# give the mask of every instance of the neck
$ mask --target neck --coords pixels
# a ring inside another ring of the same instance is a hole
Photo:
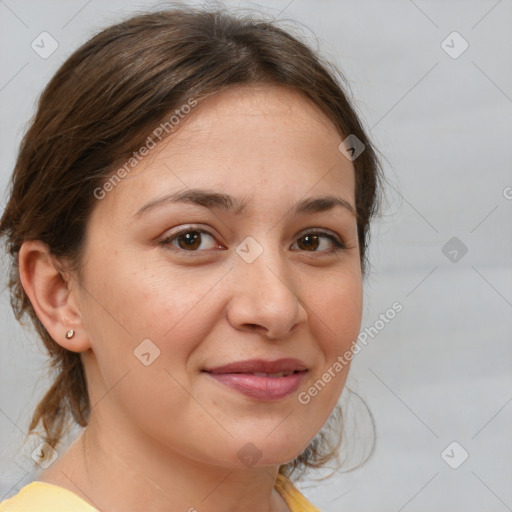
[[[108,511],[128,511],[151,510],[158,512],[178,511],[191,512],[236,512],[242,510],[249,512],[290,512],[284,501],[273,487],[279,466],[266,466],[254,468],[236,468],[218,465],[193,459],[162,445],[143,433],[120,428],[103,429],[101,425],[112,424],[95,415],[93,410],[88,425],[62,458],[49,469],[41,479],[67,488],[98,509]]]

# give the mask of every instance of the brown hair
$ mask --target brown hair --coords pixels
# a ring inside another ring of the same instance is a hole
[[[28,314],[47,349],[57,374],[53,384],[35,410],[29,428],[31,434],[41,421],[45,432],[44,439],[55,448],[71,419],[83,427],[87,424],[90,405],[81,354],[65,350],[54,341],[38,318],[20,282],[18,256],[21,245],[27,240],[43,240],[57,260],[69,262],[70,268],[79,272],[86,224],[96,201],[95,191],[143,144],[150,133],[175,110],[193,99],[199,103],[204,97],[233,86],[247,84],[275,84],[295,89],[311,100],[333,123],[342,136],[355,135],[366,147],[354,162],[357,223],[362,271],[365,276],[370,219],[377,213],[381,170],[376,154],[341,86],[342,76],[333,66],[322,60],[302,42],[274,22],[250,16],[236,16],[223,10],[210,10],[179,6],[161,11],[140,14],[102,30],[75,51],[60,67],[40,96],[36,113],[21,143],[11,182],[10,197],[0,222],[0,236],[6,237],[7,249],[11,257],[10,285],[12,306],[18,321]],[[299,469],[320,467],[337,455],[341,437],[331,447],[325,428],[298,458],[279,469],[286,476]]]

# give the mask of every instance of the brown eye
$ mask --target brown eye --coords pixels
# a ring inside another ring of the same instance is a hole
[[[316,250],[320,244],[318,235],[313,234],[311,235],[306,235],[300,238],[303,242],[302,244],[299,244],[300,248],[304,250]]]
[[[304,234],[297,239],[298,243],[299,249],[310,252],[334,252],[345,248],[344,244],[333,235],[329,233],[321,231],[320,232],[313,231]],[[321,241],[326,239],[331,242],[331,249],[325,247],[326,243]],[[322,249],[319,251],[318,248]]]
[[[189,229],[182,230],[162,240],[161,245],[170,245],[177,248],[178,250],[182,250],[190,252],[199,252],[216,247],[217,245],[215,239],[211,234],[203,230]],[[214,242],[208,243],[208,239]]]
[[[197,231],[191,231],[180,235],[176,237],[177,243],[178,241],[178,245],[181,249],[190,250],[188,249],[194,250],[199,248],[201,244],[202,240],[201,233]]]

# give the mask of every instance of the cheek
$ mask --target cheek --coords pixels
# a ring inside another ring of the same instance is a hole
[[[359,274],[346,274],[341,277],[328,277],[321,282],[317,292],[309,297],[311,311],[309,315],[311,323],[317,326],[321,333],[317,337],[326,356],[332,359],[343,353],[357,338],[361,326],[362,316],[362,300],[363,295],[362,284]]]
[[[210,330],[209,320],[214,307],[208,299],[208,292],[219,278],[211,275],[196,273],[194,279],[190,279],[190,273],[174,272],[170,275],[169,268],[158,264],[151,266],[120,258],[115,261],[104,259],[103,265],[90,266],[98,270],[88,273],[84,306],[84,320],[91,339],[95,361],[93,365],[95,396],[99,398],[108,392],[109,400],[99,402],[106,408],[115,401],[129,417],[136,418],[150,430],[152,425],[168,425],[176,421],[175,414],[178,409],[184,414],[190,409],[198,417],[201,411],[194,407],[186,390],[192,385],[187,365],[191,353]]]
[[[322,283],[317,294],[310,295],[308,299],[310,303],[309,321],[320,352],[315,370],[305,384],[304,393],[298,397],[299,403],[310,410],[311,417],[315,416],[325,420],[337,402],[347,379],[352,358],[351,348],[355,343],[361,328],[362,314],[362,301],[363,293],[361,280],[356,273],[354,275],[346,274],[342,277],[329,279]],[[317,426],[321,426],[321,420]]]
[[[162,351],[172,350],[173,356],[169,363],[175,365],[179,360],[183,365],[200,338],[205,337],[211,329],[214,307],[209,302],[212,290],[219,279],[217,273],[205,270],[171,270],[166,262],[141,262],[140,253],[137,258],[126,254],[119,258],[114,254],[112,258],[104,258],[102,264],[90,265],[95,270],[88,273],[84,312],[94,351],[98,360],[115,358],[118,363],[124,358],[133,363],[133,353],[143,340],[149,339]],[[208,302],[209,307],[203,307]]]

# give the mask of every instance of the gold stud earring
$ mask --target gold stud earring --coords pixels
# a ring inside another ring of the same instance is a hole
[[[74,337],[75,333],[76,332],[72,329],[68,331],[65,336],[67,338],[65,339],[70,339]]]

